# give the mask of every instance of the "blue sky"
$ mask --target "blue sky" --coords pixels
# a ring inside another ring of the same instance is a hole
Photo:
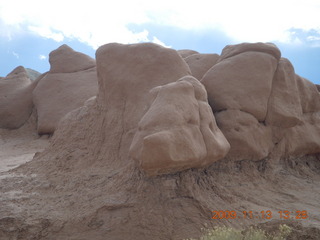
[[[152,1],[140,0],[125,1],[121,0],[111,2],[96,0],[87,1],[61,0],[52,1],[40,0],[0,0],[0,76],[5,76],[17,66],[21,65],[42,72],[49,70],[48,56],[50,52],[65,43],[74,49],[94,57],[95,51],[100,45],[112,42],[128,43],[143,42],[154,42],[177,49],[192,49],[202,53],[216,53],[220,54],[224,46],[244,42],[273,42],[280,48],[283,57],[288,58],[294,65],[296,73],[316,83],[320,83],[320,0],[291,1],[285,0],[280,1],[276,0],[263,1],[251,0],[226,0],[222,1],[208,0],[200,0],[191,2],[162,0],[156,4]]]

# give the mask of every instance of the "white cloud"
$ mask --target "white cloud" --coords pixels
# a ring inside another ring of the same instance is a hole
[[[42,60],[46,60],[48,58],[46,56],[41,54],[40,56],[39,54],[39,59]]]
[[[19,54],[13,51],[12,53],[14,57],[15,56],[18,60],[20,56],[19,55]]]
[[[171,46],[168,46],[156,37],[154,35],[152,42],[160,45],[167,48],[171,48]]]
[[[320,41],[320,36],[308,36],[307,39],[309,41]]]
[[[158,41],[155,39],[149,39],[148,31],[134,32],[127,28],[128,24],[134,24],[153,23],[195,30],[203,30],[218,29],[224,32],[230,37],[238,41],[278,41],[290,43],[298,42],[296,37],[291,34],[290,29],[295,28],[307,31],[312,29],[320,33],[320,0],[270,0],[266,1],[248,0],[200,0],[196,1],[166,0],[155,2],[148,0],[126,0],[108,1],[100,0],[80,1],[70,0],[66,1],[60,0],[51,1],[39,0],[0,0],[0,19],[8,26],[13,26],[17,27],[26,26],[28,30],[36,33],[44,37],[53,39],[60,42],[65,38],[75,38],[96,48],[104,43],[113,42],[129,43],[145,41]]]
[[[59,33],[54,31],[48,27],[44,26],[40,27],[34,26],[28,26],[28,28],[30,31],[35,33],[43,37],[55,40],[56,42],[60,42],[64,40],[64,36],[63,33]]]

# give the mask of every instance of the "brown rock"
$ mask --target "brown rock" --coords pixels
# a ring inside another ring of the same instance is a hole
[[[201,80],[204,75],[212,66],[216,64],[219,58],[219,55],[217,54],[194,54],[189,56],[184,59],[187,63],[188,64],[192,74],[196,79]]]
[[[237,109],[251,114],[260,121],[264,121],[267,113],[268,101],[271,91],[273,76],[276,70],[278,61],[274,56],[265,52],[270,49],[270,45],[265,45],[261,44],[257,45],[253,44],[253,46],[247,45],[236,45],[233,47],[229,46],[224,49],[218,63],[213,66],[205,75],[201,81],[204,85],[208,93],[208,100],[214,112],[229,109]],[[272,46],[276,52],[278,50],[276,47]],[[245,48],[249,51],[244,52]]]
[[[266,118],[266,122],[268,125],[281,127],[282,128],[288,128],[297,125],[300,121],[302,114],[302,109],[299,94],[295,73],[292,64],[286,59],[282,58],[279,62],[278,67],[273,80],[272,89],[268,104],[268,113]]]
[[[177,51],[182,58],[188,58],[186,57],[190,56],[194,54],[198,54],[198,52],[193,50],[185,49],[181,49],[183,50],[179,50]]]
[[[25,69],[21,66],[16,68],[4,78],[0,80],[0,128],[16,129],[22,126],[28,119],[31,114],[33,108],[32,97],[32,92],[37,82],[32,82],[29,78]]]
[[[54,132],[61,118],[69,112],[82,106],[86,100],[96,95],[98,90],[96,69],[94,65],[95,61],[86,55],[75,52],[65,45],[64,45],[51,53],[50,56],[51,69],[39,82],[33,93],[33,100],[37,110],[38,116],[38,134],[49,134]],[[62,71],[59,73],[56,71]]]
[[[231,148],[229,152],[226,157],[233,160],[259,160],[264,158],[268,156],[271,151],[273,147],[272,137],[272,133],[271,128],[267,127],[260,123],[259,123],[257,119],[250,114],[237,110],[227,110],[215,114],[217,124],[223,133],[230,144]]]
[[[82,53],[74,51],[73,49],[68,46],[69,45],[64,44],[57,49],[53,51],[49,54],[50,69],[50,73],[70,73],[77,72],[85,70],[92,68],[96,66],[95,60],[88,56]]]
[[[206,91],[200,82],[193,77],[187,76],[176,82],[152,89],[154,95],[154,100],[150,108],[139,123],[139,129],[135,135],[130,150],[130,154],[138,163],[141,168],[150,176],[168,173],[173,173],[190,168],[197,168],[206,166],[224,157],[230,148],[229,144],[219,129],[217,128],[213,114],[207,101]]]

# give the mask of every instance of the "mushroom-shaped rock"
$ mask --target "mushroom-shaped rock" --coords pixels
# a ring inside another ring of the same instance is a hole
[[[205,75],[201,81],[207,89],[209,102],[214,112],[229,109],[237,109],[251,114],[260,121],[264,121],[266,117],[269,97],[271,92],[273,76],[277,68],[280,52],[276,45],[256,43],[258,44],[251,44],[228,46],[223,50],[218,63],[213,66]]]
[[[196,79],[190,76],[186,76],[176,82],[157,87],[151,90],[154,99],[149,109],[140,121],[138,130],[133,140],[130,150],[130,154],[138,163],[141,168],[150,176],[176,172],[190,168],[204,167],[224,157],[229,150],[230,146],[222,133],[217,126],[211,109],[207,102],[207,96],[206,91],[201,83]]]
[[[66,45],[63,45],[56,50],[50,53],[50,59],[51,69],[39,82],[33,93],[33,100],[37,110],[38,116],[38,134],[49,134],[54,132],[61,118],[71,111],[82,106],[86,100],[96,95],[98,90],[98,84],[95,64],[95,60],[84,54],[76,52]]]
[[[204,75],[212,66],[216,64],[219,58],[219,55],[217,54],[194,54],[189,56],[184,59],[187,63],[188,64],[192,74],[196,79],[201,80]]]
[[[22,126],[28,119],[32,111],[33,107],[32,96],[32,92],[37,82],[32,82],[29,78],[25,69],[21,66],[16,68],[4,78],[0,80],[0,128],[16,129]]]

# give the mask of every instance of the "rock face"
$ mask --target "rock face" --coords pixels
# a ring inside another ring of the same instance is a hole
[[[50,53],[50,59],[49,59],[51,66],[50,71],[42,77],[33,93],[33,100],[37,110],[38,116],[38,134],[49,134],[54,132],[60,120],[64,115],[73,110],[82,106],[86,100],[96,95],[98,90],[96,73],[95,60],[81,53],[76,52],[66,45],[63,45],[56,50]]]
[[[190,69],[192,74],[196,79],[201,80],[204,75],[212,66],[216,64],[219,58],[219,55],[217,54],[193,54],[185,58],[185,60],[189,66]]]
[[[210,107],[207,102],[207,96],[206,91],[200,82],[196,79],[192,77],[186,76],[176,82],[157,87],[151,90],[154,99],[150,108],[142,118],[138,124],[139,128],[133,140],[130,150],[131,156],[137,161],[139,165],[149,176],[167,173],[173,173],[190,168],[195,168],[204,167],[224,157],[230,148],[229,144],[217,126]]]
[[[30,80],[25,69],[20,66],[15,69],[4,78],[0,80],[0,128],[16,129],[22,126],[28,119],[32,111],[33,107],[32,96],[32,92],[36,84]]]

